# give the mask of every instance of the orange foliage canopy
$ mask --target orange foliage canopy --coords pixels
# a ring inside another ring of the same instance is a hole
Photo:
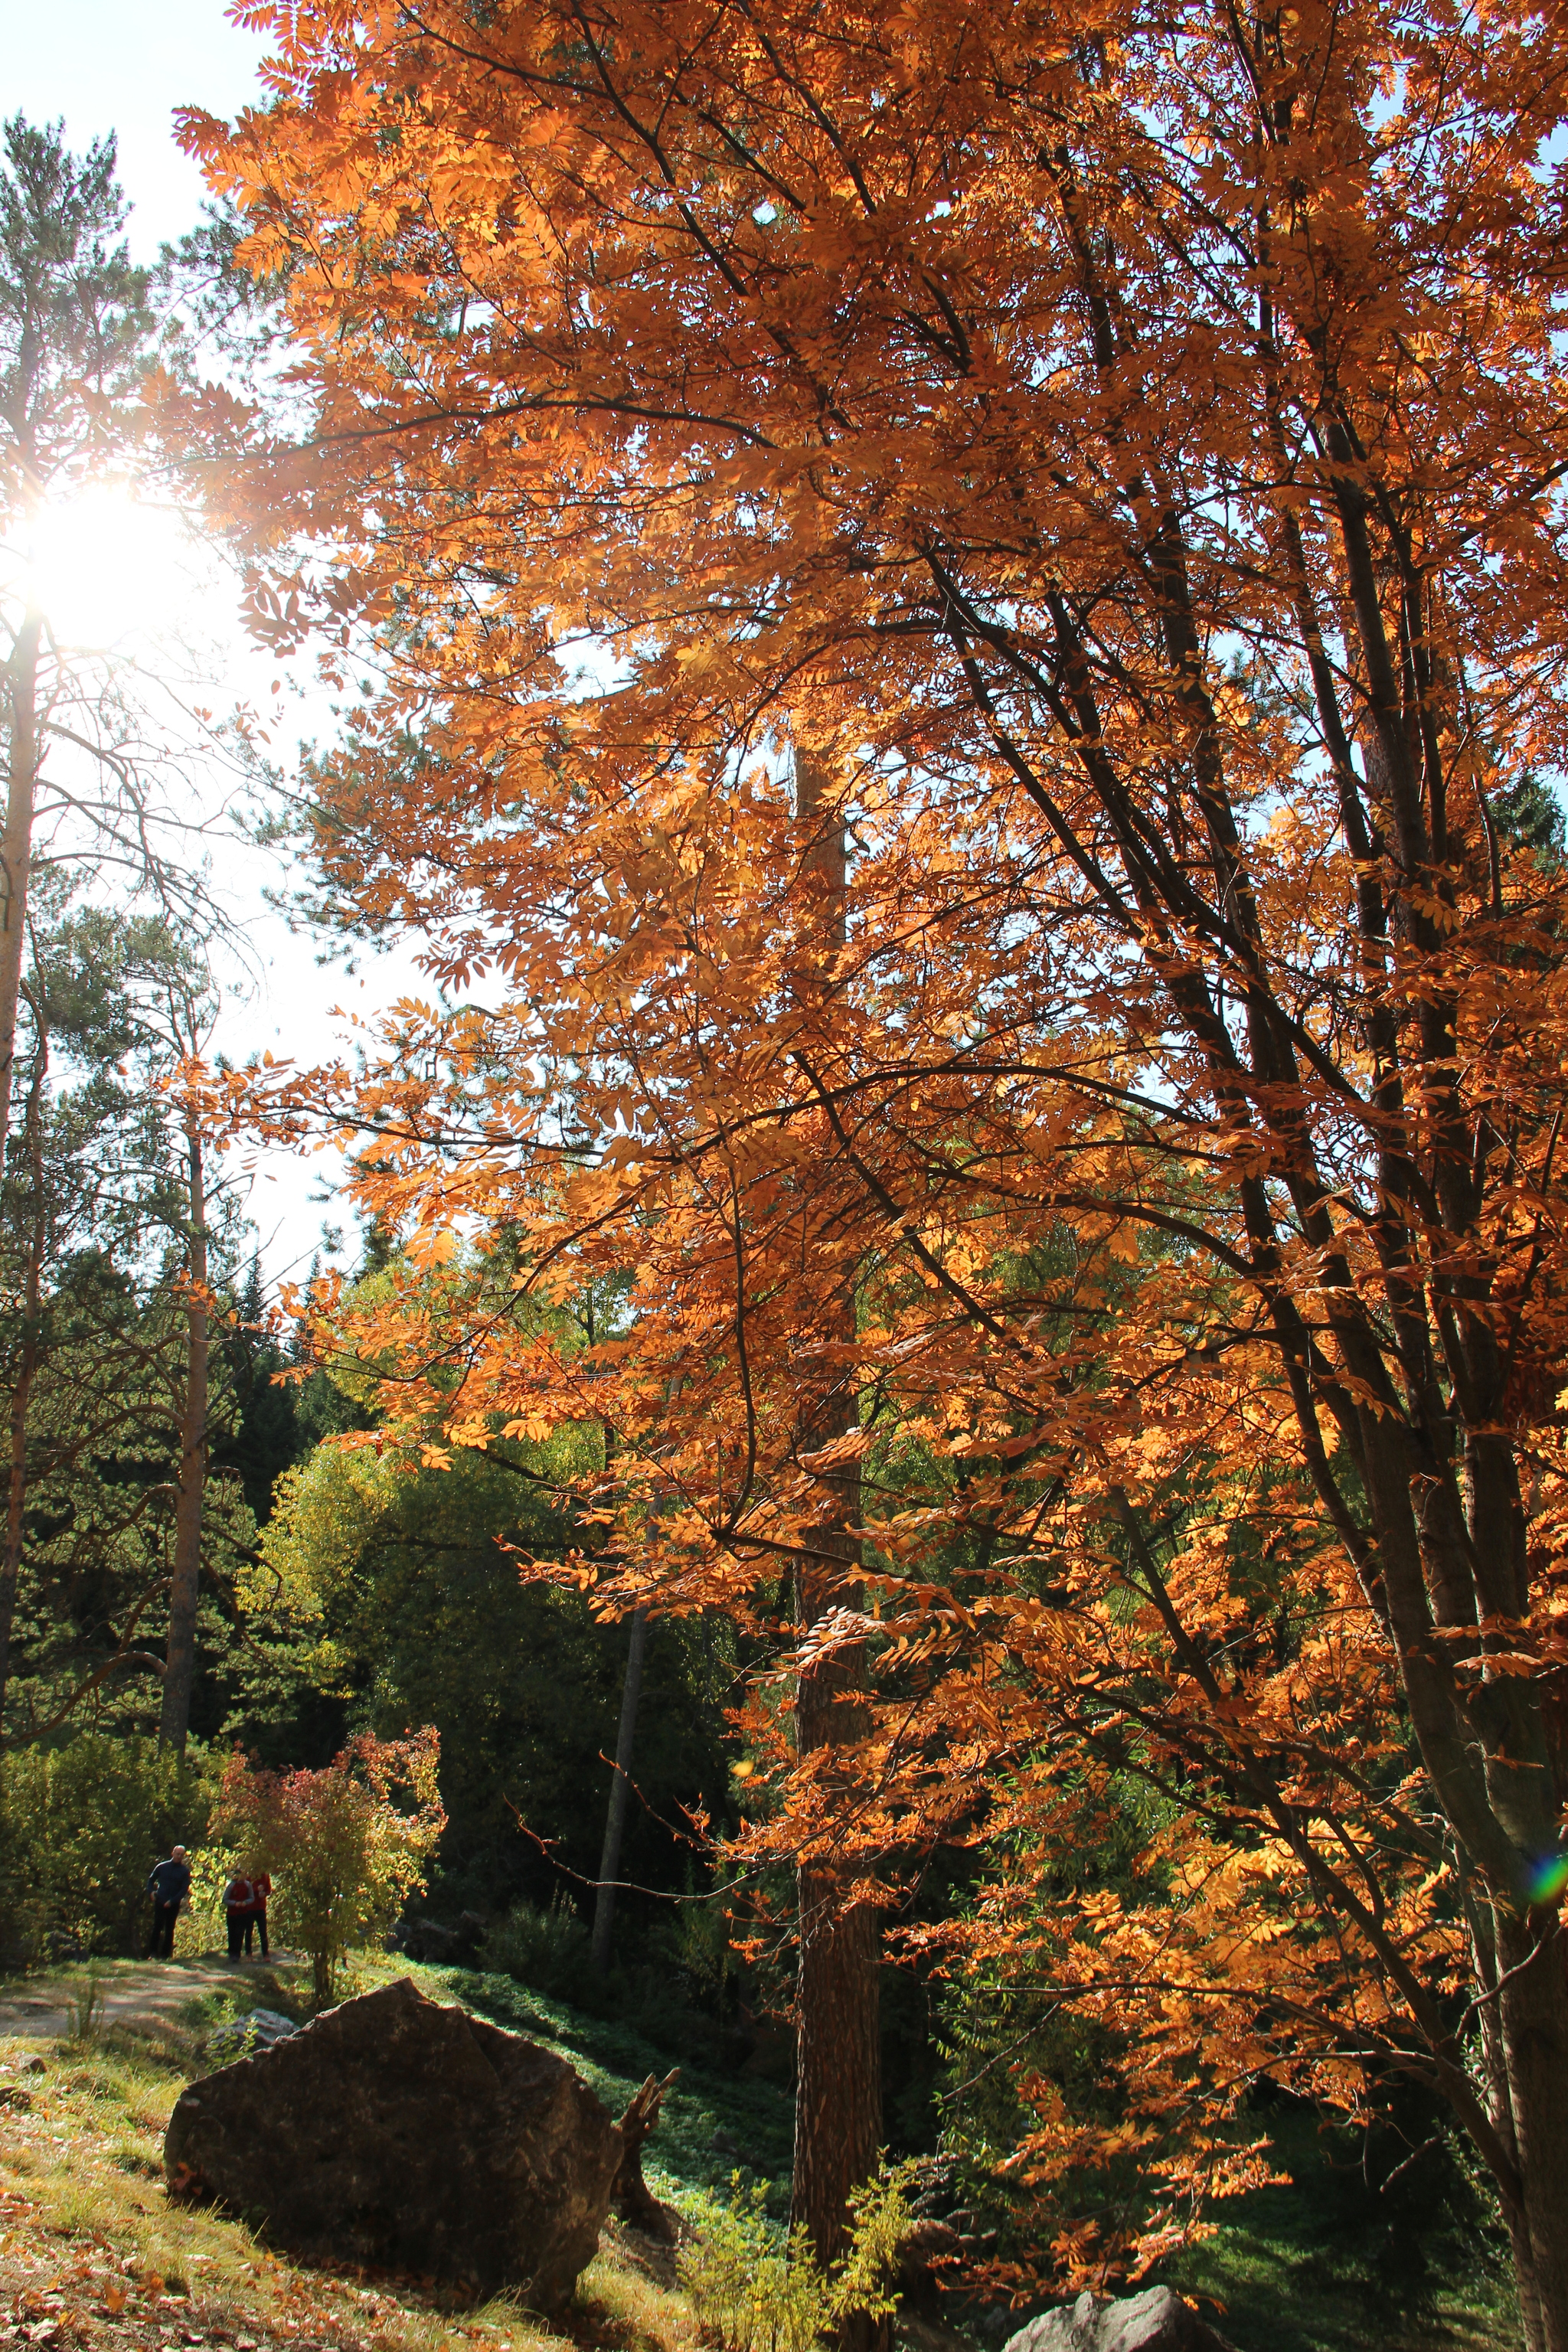
[[[830,1851],[846,1886],[879,1896],[931,1841],[1014,1832],[963,1964],[1052,1983],[1115,2029],[1125,2104],[1099,2137],[1037,2084],[1042,2171],[1136,2147],[1152,2196],[1132,2255],[1157,2253],[1204,2185],[1250,2175],[1226,2119],[1258,2072],[1352,2105],[1392,2067],[1446,2093],[1499,2184],[1532,2346],[1568,2347],[1568,1990],[1552,1871],[1562,1826],[1564,906],[1555,869],[1510,845],[1507,811],[1564,761],[1563,415],[1563,15],[1393,0],[1248,11],[1193,5],[636,0],[309,0],[250,11],[279,43],[274,102],[231,130],[192,117],[187,136],[248,212],[255,265],[285,272],[313,429],[301,443],[212,401],[257,558],[256,623],[280,641],[374,625],[385,677],[321,786],[319,846],[349,919],[420,928],[460,1011],[405,1006],[366,1079],[279,1083],[275,1115],[331,1113],[363,1137],[360,1194],[409,1244],[397,1297],[356,1328],[392,1418],[439,1444],[598,1418],[616,1433],[600,1598],[788,1621],[792,1566],[836,1566],[819,1530],[857,1468],[867,1607],[809,1609],[802,1654],[870,1641],[877,1702],[849,1758],[772,1756],[783,1807],[747,1834],[752,1851]],[[1063,1860],[1139,1779],[1160,1794],[1143,1867],[1117,1891],[1077,1882]],[[635,1287],[615,1336],[569,1349],[531,1307],[629,1268]],[[1060,2251],[1085,2271],[1108,2255],[1066,2216]]]

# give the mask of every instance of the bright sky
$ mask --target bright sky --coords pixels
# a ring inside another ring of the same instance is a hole
[[[195,224],[204,193],[200,173],[174,143],[172,110],[187,103],[230,115],[259,95],[256,74],[265,44],[227,22],[223,0],[0,0],[0,113],[42,121],[64,118],[68,145],[79,152],[110,130],[118,135],[120,180],[133,208],[127,231],[135,258],[152,262],[160,246]],[[246,925],[263,971],[262,986],[227,1021],[219,1043],[235,1060],[258,1048],[310,1063],[335,1051],[339,1032],[326,1017],[330,1005],[352,1003],[360,1013],[406,988],[422,988],[408,958],[363,960],[363,982],[316,965],[309,941],[292,937],[261,896],[283,878],[270,857],[232,849],[219,855],[215,877],[233,915]],[[316,1199],[334,1163],[273,1158],[255,1173],[249,1204],[268,1273],[276,1279],[308,1264],[323,1223],[342,1219]],[[214,634],[221,687],[208,700],[265,698],[276,667],[253,655],[223,609],[222,593],[202,592],[202,621]],[[286,711],[274,750],[322,728],[325,715],[320,705]]]
[[[153,259],[158,247],[195,224],[204,192],[199,172],[174,145],[171,118],[175,106],[193,103],[217,113],[234,113],[257,95],[256,68],[265,50],[262,40],[228,24],[221,0],[0,0],[0,108],[7,117],[21,110],[34,121],[64,118],[69,143],[78,150],[111,130],[118,134],[121,181],[135,206],[129,233],[138,259]]]

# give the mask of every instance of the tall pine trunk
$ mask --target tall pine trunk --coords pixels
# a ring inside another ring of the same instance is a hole
[[[183,1754],[187,1739],[194,1679],[207,1448],[209,1328],[206,1295],[208,1267],[203,1150],[199,1133],[193,1123],[186,1134],[188,1198],[190,1293],[187,1303],[186,1372],[180,1433],[181,1454],[168,1637],[160,1729],[160,1741]]]
[[[601,1860],[590,1954],[595,1972],[602,1976],[609,1968],[616,1894],[630,1785],[630,1773],[647,1631],[647,1606],[637,1608],[632,1616],[616,1756]]]
[[[10,1678],[12,1638],[24,1543],[27,1475],[26,1442],[29,1405],[38,1364],[42,1275],[47,1232],[42,1145],[43,1093],[47,1069],[47,1043],[40,992],[37,1008],[38,1032],[36,1066],[28,1098],[26,1125],[32,1190],[31,1216],[23,1290],[22,1352],[10,1402],[7,1504],[4,1555],[0,1566],[0,1728],[2,1732]]]
[[[798,1934],[796,2095],[791,2221],[804,2225],[821,2261],[829,2262],[843,2249],[850,2195],[876,2173],[881,2136],[881,2091],[879,2063],[879,1927],[876,1911],[864,1904],[846,1906],[840,1875],[831,1868],[804,1862],[797,1873]],[[865,1686],[865,1644],[857,1642],[837,1648],[801,1675],[796,1698],[796,1743],[801,1756],[852,1743],[868,1728],[868,1709],[857,1700]]]
[[[0,1171],[4,1169],[14,1083],[16,1025],[21,995],[38,752],[37,678],[42,627],[42,614],[31,605],[25,615],[9,660],[10,710],[7,793],[4,835],[0,841]]]
[[[824,2264],[840,2253],[847,2235],[849,2199],[876,2172],[881,2137],[879,2050],[879,1925],[872,1907],[847,1903],[843,1879],[831,1862],[817,1853],[804,1858],[797,1871],[798,1954],[796,2097],[791,2221],[804,2228]],[[804,870],[818,898],[816,951],[824,962],[846,942],[847,877],[844,824],[826,772],[807,757],[796,754],[796,814],[809,838]],[[869,1711],[858,1696],[865,1689],[866,1643],[853,1640],[830,1648],[799,1676],[795,1712],[796,1748],[801,1759],[859,1742],[869,1727]],[[857,1329],[852,1269],[823,1305],[819,1335],[826,1360],[822,1394],[799,1438],[802,1454],[818,1452],[858,1427],[858,1407],[849,1366]],[[858,1545],[847,1531],[859,1518],[858,1465],[848,1461],[821,1473],[826,1505],[814,1545],[852,1570],[858,1562]],[[800,1616],[808,1630],[835,1608],[860,1606],[860,1588],[822,1566],[803,1569],[796,1584]],[[858,2323],[851,2331],[863,2352],[886,2330]]]

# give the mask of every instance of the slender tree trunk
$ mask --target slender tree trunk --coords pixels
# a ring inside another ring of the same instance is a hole
[[[42,1097],[47,1066],[47,1034],[40,1008],[38,1014],[38,1046],[34,1078],[29,1091],[26,1125],[33,1189],[32,1219],[24,1279],[22,1352],[9,1412],[10,1436],[5,1538],[3,1561],[0,1565],[0,1731],[3,1727],[10,1672],[12,1638],[25,1533],[25,1515],[27,1481],[26,1436],[29,1403],[39,1359],[41,1279],[47,1239],[47,1223],[42,1148]]]
[[[879,2051],[879,1923],[871,1906],[846,1904],[840,1874],[816,1855],[797,1870],[798,1937],[796,2097],[791,2220],[805,2228],[821,2262],[830,2263],[846,2242],[849,2197],[876,2172],[881,2137]],[[856,1745],[870,1727],[865,1701],[866,1643],[840,1643],[801,1674],[797,1688],[795,1723],[797,1755]],[[813,760],[796,754],[796,815],[822,830],[805,854],[805,873],[820,896],[818,939],[824,959],[843,945],[846,936],[847,866],[842,817],[830,798],[830,779]],[[853,1349],[857,1322],[851,1272],[824,1306],[820,1331],[826,1365],[822,1402],[799,1441],[804,1454],[818,1451],[858,1426],[858,1402],[847,1370],[833,1370],[834,1350]],[[816,1541],[851,1568],[858,1564],[858,1547],[847,1531],[859,1516],[859,1472],[852,1461],[823,1474],[827,1503]],[[829,1570],[804,1570],[797,1582],[800,1616],[808,1627],[832,1608],[859,1606],[859,1587],[837,1584]],[[859,2321],[847,2331],[858,2352],[866,2352],[889,2331]]]
[[[168,1640],[160,1732],[161,1742],[183,1754],[187,1738],[194,1677],[205,1477],[208,1396],[209,1317],[206,1306],[207,1262],[204,1164],[201,1139],[194,1127],[186,1131],[190,1233],[189,1270],[193,1290],[187,1305],[187,1360],[184,1400],[181,1421],[181,1456]]]
[[[601,1860],[591,1948],[592,1967],[599,1976],[607,1972],[610,1959],[616,1891],[630,1786],[629,1779],[647,1633],[647,1608],[637,1608],[632,1617],[615,1764]]]
[[[0,1172],[4,1168],[13,1089],[16,1030],[25,947],[36,783],[38,765],[37,679],[42,625],[41,612],[30,606],[23,620],[9,662],[10,708],[7,794],[4,836],[0,841]]]

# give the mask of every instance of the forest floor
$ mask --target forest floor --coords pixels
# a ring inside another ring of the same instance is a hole
[[[549,2326],[509,2297],[478,2310],[455,2308],[426,2282],[294,2265],[274,2254],[237,2221],[165,2200],[160,2150],[169,2112],[184,2084],[207,2069],[204,2045],[216,2025],[256,2006],[306,2013],[305,1971],[285,1954],[236,1968],[218,1953],[166,1963],[110,1962],[0,1987],[0,2352],[698,2352],[690,2315],[661,2257],[612,2225],[569,2313]],[[1330,2219],[1300,2188],[1268,2190],[1227,2210],[1222,2234],[1189,2256],[1175,2277],[1244,2352],[1501,2352],[1516,2339],[1499,2294],[1459,2281],[1414,2321],[1378,2306]],[[768,2202],[782,2213],[790,2163],[791,2103],[783,2089],[689,2068],[672,2092],[645,2166],[650,2187],[674,2202],[742,2180],[774,2184]],[[648,2071],[668,2072],[669,2059],[626,2027],[557,2004],[507,1979],[376,1959],[357,1972],[351,1991],[406,1973],[435,1997],[455,2000],[560,2051],[616,2114]],[[971,2352],[961,2335],[910,2326],[902,2352]]]

